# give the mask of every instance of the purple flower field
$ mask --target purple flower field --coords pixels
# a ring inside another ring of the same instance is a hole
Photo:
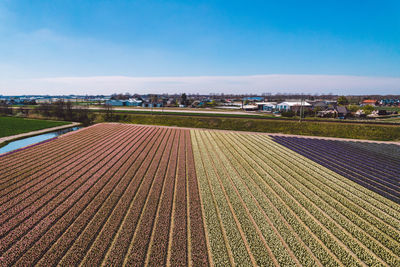
[[[396,153],[398,148],[396,145],[382,145],[381,151],[377,148],[381,144],[363,144],[359,145],[358,142],[353,142],[307,138],[276,136],[272,136],[273,140],[282,145],[322,165],[333,171],[395,202],[400,204],[400,159]],[[389,151],[384,154],[384,150]]]

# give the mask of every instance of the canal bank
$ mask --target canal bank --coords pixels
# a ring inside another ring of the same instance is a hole
[[[0,155],[8,152],[10,152],[5,150],[4,148],[14,142],[21,141],[26,140],[24,139],[32,138],[31,143],[26,143],[22,142],[20,143],[24,146],[22,147],[28,146],[35,143],[44,141],[47,139],[53,138],[56,136],[63,134],[63,130],[71,129],[73,131],[77,129],[72,129],[81,126],[81,123],[74,122],[70,124],[54,127],[44,129],[15,135],[0,138]],[[48,137],[43,136],[43,138],[38,138],[34,139],[33,137],[35,137],[46,134],[50,134],[48,133],[54,133],[54,136],[46,136]],[[19,149],[18,144],[17,144],[14,149]],[[68,132],[70,131],[66,131],[64,132]],[[61,132],[56,132],[59,131]]]

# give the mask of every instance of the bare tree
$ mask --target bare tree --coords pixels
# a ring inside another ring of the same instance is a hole
[[[105,112],[105,120],[108,121],[112,121],[113,117],[113,109],[112,105],[106,103],[104,106]]]

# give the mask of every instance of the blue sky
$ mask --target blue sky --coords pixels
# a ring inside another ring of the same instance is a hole
[[[383,93],[400,93],[400,1],[307,1],[151,1],[60,1],[29,1],[5,0],[0,2],[0,94],[43,93],[83,93],[144,92],[151,91],[159,93],[189,91],[204,93],[215,92],[282,92]]]

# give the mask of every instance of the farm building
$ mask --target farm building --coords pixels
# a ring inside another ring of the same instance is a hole
[[[277,109],[280,111],[293,111],[296,109],[297,109],[302,106],[305,107],[312,107],[310,106],[312,105],[307,102],[295,101],[291,102],[287,101],[288,102],[283,102],[277,105],[276,108]]]
[[[131,99],[127,100],[108,100],[107,99],[106,104],[114,106],[142,106],[142,100],[134,99]]]
[[[243,110],[250,111],[258,110],[258,106],[256,105],[244,105],[243,108]]]
[[[107,105],[118,106],[126,106],[125,102],[127,101],[123,100],[107,100],[106,103]]]
[[[277,103],[275,102],[257,102],[255,104],[258,106],[258,110],[267,111],[271,111],[275,110],[276,106]]]

